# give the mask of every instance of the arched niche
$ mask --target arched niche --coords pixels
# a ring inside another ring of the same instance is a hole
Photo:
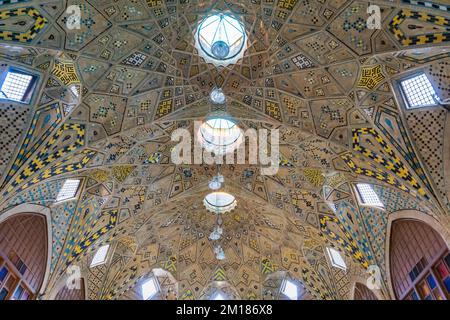
[[[84,300],[86,299],[86,295],[85,284],[84,278],[80,278],[78,282],[78,286],[73,288],[70,288],[66,285],[62,286],[56,294],[53,299],[54,300]]]
[[[348,299],[353,300],[386,300],[386,294],[382,288],[378,289],[372,289],[367,286],[367,281],[369,278],[369,273],[367,273],[367,278],[361,275],[355,275],[350,278],[350,282],[352,283],[349,294]],[[366,292],[367,289],[371,293]]]
[[[386,243],[386,266],[389,289],[392,298],[399,299],[450,299],[450,259],[448,243],[448,234],[438,221],[426,214],[415,210],[402,210],[389,216]]]
[[[87,300],[88,294],[89,294],[88,287],[86,281],[86,274],[82,272],[82,269],[73,268],[70,266],[57,280],[53,285],[48,284],[51,287],[43,298],[43,299],[48,300]]]
[[[376,296],[372,290],[371,290],[365,285],[359,282],[356,282],[354,288],[353,300],[378,300],[377,296]]]
[[[50,211],[48,208],[36,205],[22,204],[0,214],[0,299],[28,300],[38,298],[45,290],[49,275],[50,268],[51,244],[51,228]]]

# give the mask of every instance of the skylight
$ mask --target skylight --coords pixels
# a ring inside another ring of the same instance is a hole
[[[154,276],[146,281],[141,285],[142,292],[142,296],[143,300],[148,300],[152,298],[158,291],[158,287]]]
[[[60,189],[56,199],[56,202],[58,202],[74,198],[77,192],[80,183],[80,179],[67,179],[64,183],[61,189]]]
[[[282,293],[290,299],[293,300],[297,300],[298,298],[298,287],[293,282],[289,280],[285,280],[283,285],[282,292]]]
[[[201,53],[204,53],[204,57],[214,62],[221,63],[221,61],[226,61],[229,63],[233,63],[242,56],[244,47],[246,42],[246,35],[244,25],[235,17],[229,14],[219,13],[205,18],[199,25],[197,32],[196,41]]]
[[[437,104],[435,99],[439,99],[431,83],[426,75],[422,73],[422,74],[401,81],[401,87],[405,96],[408,109],[409,108],[416,108],[435,105]]]
[[[4,79],[1,83],[0,93],[0,97],[4,99],[20,102],[29,102],[28,95],[29,90],[33,82],[34,77],[32,75],[26,74],[20,72],[12,71],[7,71]]]
[[[225,94],[224,94],[223,90],[219,88],[216,88],[211,91],[210,96],[211,101],[216,104],[224,104],[226,100]]]
[[[242,131],[238,125],[233,120],[220,116],[214,116],[209,118],[200,126],[199,133],[199,139],[203,147],[208,151],[218,155],[222,155],[233,152],[239,145],[242,141],[240,139],[242,135]]]
[[[360,183],[359,182],[356,186],[359,195],[360,203],[360,204],[364,205],[380,207],[383,209],[384,205],[381,201],[378,196],[375,192],[370,184]]]
[[[219,292],[214,296],[213,300],[226,300],[225,296],[220,292]]]
[[[237,206],[237,202],[234,196],[225,192],[213,192],[204,197],[203,201],[204,205],[208,211],[218,214],[226,213],[233,210]]]
[[[91,262],[90,267],[91,268],[104,264],[106,261],[107,256],[109,248],[109,244],[105,245],[104,245],[98,249],[93,258]]]
[[[341,255],[338,251],[332,248],[327,247],[327,252],[329,256],[332,266],[345,270],[347,269],[347,267],[344,260]]]

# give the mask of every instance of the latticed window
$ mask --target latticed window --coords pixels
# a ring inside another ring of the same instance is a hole
[[[407,109],[416,108],[428,106],[436,105],[439,99],[428,77],[424,73],[416,76],[401,81],[401,88],[403,92],[406,101]]]
[[[18,102],[29,103],[32,93],[36,77],[14,69],[10,69],[3,73],[0,78],[0,99],[5,99]]]

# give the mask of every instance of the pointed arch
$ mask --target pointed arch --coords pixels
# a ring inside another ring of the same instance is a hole
[[[351,278],[351,285],[349,294],[348,299],[353,300],[365,300],[363,299],[356,299],[357,289],[357,287],[363,286],[364,287],[372,293],[376,300],[386,300],[384,292],[381,290],[377,290],[369,289],[367,286],[367,279],[360,275],[361,276],[355,276]]]
[[[50,270],[52,247],[52,228],[50,208],[44,206],[33,204],[21,204],[7,210],[0,214],[0,225],[5,222],[20,216],[21,215],[35,215],[41,217],[45,220],[46,236],[45,234],[46,239],[45,250],[46,248],[45,270],[41,284],[36,288],[36,293],[37,297],[44,294],[47,286],[50,274]]]
[[[394,288],[392,276],[392,271],[391,263],[392,265],[391,253],[392,247],[391,247],[393,228],[394,223],[399,221],[410,222],[415,222],[423,224],[427,228],[434,232],[441,238],[443,246],[447,246],[447,251],[450,246],[450,234],[448,230],[442,226],[442,224],[435,218],[423,212],[415,210],[400,210],[389,215],[386,232],[385,254],[386,268],[386,278],[387,280],[389,293],[392,299],[398,299]]]

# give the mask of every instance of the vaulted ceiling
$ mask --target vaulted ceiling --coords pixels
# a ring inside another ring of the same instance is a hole
[[[0,70],[16,66],[40,76],[30,105],[1,101],[0,110],[0,212],[22,203],[35,203],[50,207],[52,236],[51,273],[46,295],[53,291],[71,265],[79,265],[87,282],[88,299],[139,299],[138,284],[156,269],[164,290],[160,298],[201,299],[210,297],[218,288],[235,298],[283,299],[278,288],[286,276],[304,285],[304,299],[348,299],[355,279],[366,279],[369,265],[378,265],[382,275],[381,296],[389,297],[385,255],[388,218],[391,213],[412,208],[438,221],[445,228],[449,227],[450,150],[448,144],[448,111],[440,107],[407,111],[395,91],[400,78],[423,70],[434,83],[442,100],[450,97],[449,6],[446,0],[432,1],[432,7],[409,0],[369,1],[381,7],[382,29],[366,28],[368,1],[336,0],[281,0],[209,1],[182,0],[48,1],[0,0]],[[223,165],[227,191],[237,196],[238,208],[224,216],[224,235],[220,242],[226,253],[226,260],[217,260],[208,236],[214,225],[214,216],[203,208],[202,199],[208,192],[208,183],[216,169],[207,165],[174,165],[171,160],[171,133],[178,128],[192,129],[194,119],[202,119],[213,108],[208,95],[214,87],[222,87],[227,97],[227,109],[243,128],[278,128],[280,132],[280,169],[275,176],[263,176],[255,165]],[[241,61],[222,67],[204,61],[195,46],[194,33],[199,22],[212,12],[233,12],[245,25],[249,43]],[[385,205],[385,210],[358,205],[352,185],[361,181],[370,182]],[[82,178],[81,190],[77,199],[54,204],[60,186],[68,178]],[[94,252],[104,243],[112,243],[112,257],[106,265],[88,268]],[[346,271],[332,267],[324,248],[333,247],[342,252],[348,267]],[[78,5],[82,16],[80,29],[67,29],[67,6]]]

